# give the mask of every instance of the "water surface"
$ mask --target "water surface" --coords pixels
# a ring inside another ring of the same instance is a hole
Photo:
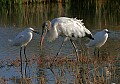
[[[28,27],[32,27],[36,29],[41,32],[42,23],[47,20],[51,20],[54,18],[62,16],[71,17],[75,18],[76,17],[79,19],[83,19],[84,25],[94,34],[98,31],[103,29],[106,28],[111,32],[109,35],[108,41],[106,43],[101,49],[101,56],[110,56],[116,57],[116,59],[119,59],[120,55],[120,43],[119,45],[120,37],[119,39],[120,33],[120,21],[119,17],[120,17],[119,5],[117,1],[101,1],[103,0],[95,1],[77,1],[72,2],[72,0],[68,3],[57,3],[43,4],[15,5],[1,6],[0,9],[0,18],[1,16],[0,23],[0,59],[2,60],[4,64],[7,64],[5,59],[15,59],[20,56],[19,55],[19,47],[14,47],[10,46],[9,39],[13,39],[17,34],[23,30]],[[42,53],[46,56],[55,56],[62,42],[62,38],[61,37],[50,43],[49,43],[46,38],[43,45],[43,50],[41,53],[39,43],[40,39],[39,35],[34,34],[32,41],[28,44],[27,49],[27,55],[28,57],[32,57],[33,55],[38,56]],[[36,63],[32,66],[35,67],[30,70],[36,72],[37,72],[37,76],[39,74],[43,77],[43,73],[49,75],[45,78],[48,79],[48,84],[55,82],[53,75],[49,69],[39,68],[38,70],[36,67]],[[9,78],[18,76],[19,77],[21,75],[18,75],[19,71],[19,66],[17,69],[13,67],[8,70],[5,69],[7,68],[1,68],[2,75],[1,73],[0,76],[2,77]],[[62,49],[61,56],[69,56],[69,58],[74,51],[70,42],[68,41],[67,41]],[[68,77],[68,82],[73,84],[74,83],[70,81],[71,77],[67,69],[65,69],[67,74],[65,78]],[[83,46],[84,45],[89,41],[88,39],[82,39]],[[108,68],[109,63],[107,64],[106,62],[106,66],[99,65],[102,67],[98,70],[104,69],[107,65]],[[93,54],[93,47],[90,51],[90,56],[94,55]],[[119,60],[117,64],[116,62],[116,68],[119,68]],[[114,79],[110,82],[114,82],[114,81],[119,79]],[[118,72],[116,71],[117,74],[120,74],[118,69]],[[78,39],[78,47],[80,43]],[[30,74],[31,77],[34,74]],[[36,78],[32,80],[36,81]],[[13,74],[12,72],[17,72]],[[120,81],[117,81],[117,84]],[[60,72],[62,68],[60,68]],[[59,73],[59,68],[58,71]],[[36,74],[35,72],[34,75]]]

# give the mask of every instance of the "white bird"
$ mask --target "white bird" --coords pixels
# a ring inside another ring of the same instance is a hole
[[[82,20],[79,20],[75,18],[62,17],[56,18],[51,21],[52,22],[48,21],[44,22],[42,26],[42,33],[40,45],[42,49],[42,44],[45,36],[47,32],[48,36],[48,39],[50,42],[56,39],[57,38],[59,37],[57,36],[62,36],[64,39],[60,48],[56,56],[59,55],[59,54],[61,50],[61,48],[66,40],[69,39],[70,39],[71,42],[75,50],[76,54],[76,56],[78,56],[78,52],[77,51],[76,46],[73,40],[76,40],[77,38],[81,38],[86,36],[87,37],[91,39],[94,39],[91,33],[84,25],[84,23],[82,23]]]
[[[32,28],[28,28],[18,34],[12,41],[11,39],[12,45],[13,46],[20,46],[20,53],[21,67],[21,75],[22,73],[22,58],[21,53],[23,46],[24,48],[24,54],[27,62],[26,52],[25,52],[27,44],[31,41],[33,36],[33,32],[34,32],[38,34],[40,33],[36,31]]]
[[[87,48],[91,47],[95,47],[94,51],[94,55],[95,55],[96,47],[98,50],[98,57],[99,55],[99,48],[103,46],[107,40],[108,36],[108,33],[111,33],[106,29],[105,29],[101,31],[96,33],[94,36],[94,40],[90,40],[90,41],[87,45],[86,43]]]

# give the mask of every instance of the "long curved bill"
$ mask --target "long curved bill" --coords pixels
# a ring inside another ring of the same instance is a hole
[[[42,48],[42,44],[45,36],[47,32],[46,30],[42,35],[41,37],[40,46],[41,50]]]

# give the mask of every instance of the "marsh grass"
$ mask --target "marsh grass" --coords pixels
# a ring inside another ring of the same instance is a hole
[[[32,4],[37,3],[35,4],[40,3],[46,3],[55,2],[64,3],[70,1],[68,0],[1,0],[0,4],[6,5],[10,4],[8,5],[21,4]]]
[[[32,57],[28,58],[29,60],[27,68],[27,75],[22,78],[21,79],[20,72],[20,60],[19,58],[13,59],[15,60],[9,59],[4,60],[5,61],[4,63],[2,59],[1,62],[2,63],[3,63],[1,69],[5,68],[10,67],[8,70],[12,67],[14,67],[15,71],[17,71],[17,77],[15,76],[8,78],[2,77],[1,75],[0,79],[0,83],[2,84],[6,84],[10,82],[10,81],[14,82],[14,84],[20,83],[21,84],[31,84],[36,81],[40,84],[49,84],[51,81],[55,83],[56,84],[93,84],[109,84],[113,83],[113,82],[117,84],[120,82],[119,79],[119,66],[116,64],[119,64],[119,59],[115,59],[117,58],[116,56],[112,57],[114,56],[101,57],[90,57],[92,58],[85,56],[81,56],[80,54],[80,61],[78,62],[75,57],[72,58],[68,56],[58,56],[55,62],[53,63],[54,57],[55,56],[45,56],[33,55]],[[51,62],[52,63],[54,64],[51,66],[50,66]],[[24,62],[23,64],[25,64],[25,59]],[[49,70],[47,73],[46,70]],[[2,73],[2,70],[1,71]]]
[[[6,84],[10,81],[14,82],[14,84],[20,83],[21,84],[32,84],[33,81],[38,81],[39,83],[40,84],[45,84],[51,82],[49,81],[54,81],[55,83],[56,84],[70,84],[68,83],[75,84],[109,84],[115,82],[116,84],[120,81],[118,81],[119,77],[119,73],[117,73],[118,66],[115,65],[118,63],[118,60],[116,60],[116,57],[110,56],[105,57],[101,57],[97,58],[98,57],[92,57],[90,58],[86,56],[80,56],[80,62],[78,62],[77,63],[76,58],[70,58],[67,56],[57,57],[57,59],[53,64],[54,58],[54,56],[46,56],[44,57],[40,56],[36,56],[34,55],[30,58],[28,58],[29,60],[28,64],[27,69],[31,69],[26,71],[31,74],[29,74],[29,77],[27,73],[27,76],[23,78],[16,77],[14,76],[11,78],[6,78],[1,76],[0,81],[1,84]],[[18,74],[16,75],[20,76],[20,70],[19,72],[20,66],[20,60],[17,56],[17,58],[13,60],[11,59],[1,60],[2,65],[0,65],[5,67],[1,67],[1,69],[10,67],[9,70],[12,66],[13,67],[15,68]],[[40,73],[34,70],[35,67],[39,69],[43,69],[44,70]],[[52,74],[48,74],[45,73],[45,69],[46,70],[48,69],[50,70]],[[52,75],[52,79],[47,79]],[[39,73],[41,75],[39,75],[35,73]],[[53,63],[52,65],[51,67],[51,63]],[[2,64],[2,63],[6,63],[4,64]],[[5,61],[7,62],[2,62]]]

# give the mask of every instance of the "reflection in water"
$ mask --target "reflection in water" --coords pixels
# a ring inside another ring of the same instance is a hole
[[[77,17],[83,20],[86,26],[90,27],[91,28],[100,29],[98,28],[108,27],[112,28],[120,24],[120,21],[119,16],[120,18],[119,4],[117,0],[115,1],[111,1],[104,0],[106,1],[101,0],[95,1],[96,0],[92,0],[86,1],[88,0],[80,1],[78,0],[74,1],[70,0],[72,1],[68,3],[58,3],[40,4],[35,4],[25,5],[27,4],[21,5],[12,5],[4,6],[0,7],[0,16],[2,16],[1,19],[0,24],[4,26],[15,26],[19,27],[30,26],[34,26],[41,27],[42,22],[46,20],[50,19],[50,20],[56,17],[63,16],[73,17]],[[119,29],[118,27],[117,29]]]
[[[7,64],[7,60],[2,60],[3,57],[9,59],[13,58],[14,59],[19,56],[19,48],[10,48],[9,50],[9,45],[7,40],[10,39],[14,38],[17,34],[25,28],[30,26],[39,29],[37,30],[41,30],[41,26],[43,22],[47,20],[51,20],[54,18],[62,16],[72,17],[76,17],[80,19],[82,19],[85,24],[85,26],[93,32],[93,34],[99,30],[100,29],[106,28],[112,32],[109,36],[108,40],[105,45],[101,48],[101,55],[100,60],[96,59],[93,59],[96,57],[92,57],[92,49],[91,52],[91,56],[89,56],[93,63],[91,63],[88,59],[88,64],[83,63],[83,64],[78,65],[77,66],[75,61],[73,59],[65,62],[69,64],[65,64],[57,66],[58,67],[52,70],[56,73],[57,73],[58,79],[61,78],[60,81],[54,79],[52,72],[45,66],[43,66],[41,70],[41,68],[36,68],[36,66],[38,66],[44,61],[38,59],[35,62],[33,58],[32,60],[32,64],[28,65],[30,67],[30,71],[28,71],[28,75],[31,72],[30,77],[33,77],[33,81],[39,80],[38,81],[38,82],[42,81],[43,83],[47,78],[47,84],[51,83],[49,81],[56,82],[69,83],[73,83],[94,81],[99,78],[99,80],[104,78],[108,78],[108,82],[111,80],[111,82],[119,82],[119,59],[120,50],[119,46],[120,46],[119,42],[120,40],[119,38],[120,34],[119,30],[120,26],[119,27],[120,21],[120,11],[118,2],[119,0],[113,1],[115,0],[82,0],[84,1],[76,0],[71,0],[70,2],[66,3],[54,3],[44,4],[14,5],[0,5],[0,17],[1,15],[0,24],[0,57],[2,61],[0,63],[0,67],[2,67],[2,63]],[[30,59],[33,54],[36,58],[40,52],[39,47],[39,42],[40,36],[34,35],[34,37],[31,43],[27,47],[27,55]],[[52,55],[56,54],[56,50],[57,52],[60,45],[57,44],[61,44],[61,38],[58,38],[57,40],[49,44],[46,40],[44,43],[44,55],[49,55],[49,57]],[[2,74],[0,74],[1,77],[5,77],[8,78],[12,76],[18,76],[19,79],[19,77],[18,72],[19,74],[19,68],[21,67],[17,67],[13,68],[15,67],[10,68],[7,72],[3,67],[1,70]],[[68,53],[74,54],[72,52],[72,47],[70,43],[66,42],[64,47],[62,53],[64,56],[69,55]],[[43,59],[46,62],[41,65],[49,64],[50,63],[45,63],[51,60],[46,60],[47,58]],[[85,39],[83,39],[82,42],[83,44],[89,42]],[[35,79],[36,77],[36,72],[40,78]],[[57,63],[62,63],[65,61],[61,60]],[[93,81],[92,77],[96,75],[95,79]],[[87,78],[81,78],[82,75],[86,77]],[[94,63],[99,61],[100,63],[96,63],[96,66]],[[89,72],[90,73],[86,75],[85,72]],[[83,62],[84,61],[87,62],[84,60],[88,58],[84,58]],[[100,77],[96,76],[97,73]],[[89,80],[88,76],[92,79]],[[113,56],[115,58],[110,58]],[[18,60],[16,63],[19,63]],[[14,63],[15,62],[11,62],[10,63]],[[110,78],[109,80],[110,76],[112,80]],[[85,65],[84,67],[82,66]],[[65,79],[67,80],[62,80]]]
[[[119,2],[118,0],[114,1],[110,0],[88,0],[90,1],[86,0],[82,1],[76,0],[78,2],[73,1],[75,2],[70,2],[72,3],[70,9],[73,9],[69,11],[72,13],[72,16],[76,17],[76,16],[80,18],[84,18],[83,19],[86,24],[86,25],[97,28],[110,27],[112,30],[113,26],[118,26],[120,23],[119,24],[120,20],[120,17],[119,19],[120,15]]]
[[[51,4],[37,4],[23,5],[19,5],[7,6],[6,8],[2,7],[1,6],[0,15],[2,16],[1,18],[1,22],[0,24],[3,26],[16,26],[18,27],[31,26],[41,27],[41,24],[44,22],[42,21],[46,21],[46,20],[60,16],[65,16],[66,13],[64,12],[68,9],[66,7],[67,3],[64,7],[63,9],[63,4],[61,3],[57,4],[59,3],[52,4],[54,3]]]

